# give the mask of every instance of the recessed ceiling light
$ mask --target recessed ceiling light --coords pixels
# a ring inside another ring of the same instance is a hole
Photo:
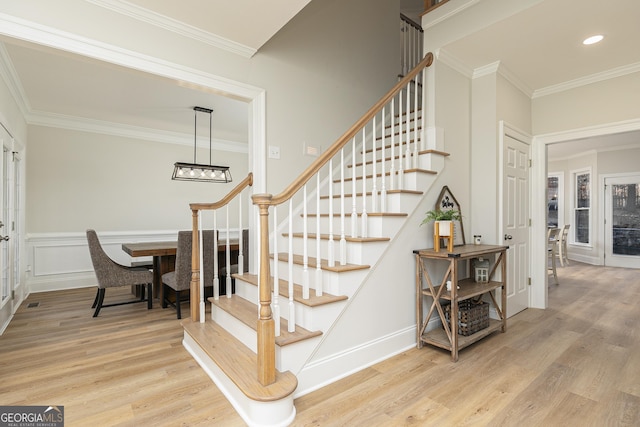
[[[589,45],[597,43],[603,40],[604,36],[602,35],[595,35],[585,39],[583,42],[584,45]]]

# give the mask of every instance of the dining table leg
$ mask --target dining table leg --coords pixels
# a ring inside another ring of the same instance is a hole
[[[175,255],[166,255],[164,256],[158,255],[153,257],[153,289],[154,297],[159,299],[162,304],[164,297],[164,288],[162,285],[162,275],[175,269]]]

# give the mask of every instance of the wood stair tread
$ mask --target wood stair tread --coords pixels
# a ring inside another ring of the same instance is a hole
[[[303,299],[302,294],[302,286],[298,284],[294,284],[294,300],[299,303],[311,307],[320,306],[348,299],[348,297],[344,295],[335,296],[324,291],[322,296],[316,296],[313,288],[310,292],[309,299]],[[258,275],[246,274],[246,273],[241,276],[234,274],[235,278],[256,286],[258,283]],[[287,299],[289,298],[288,280],[279,279],[279,295]],[[271,289],[274,289],[273,283],[274,285],[273,277],[270,278]]]
[[[419,155],[424,154],[433,154],[440,155],[445,157],[451,154],[437,150],[429,149],[427,150],[422,150],[418,152]],[[354,165],[352,164],[347,164],[347,168],[360,167],[364,164],[361,162],[359,162]],[[385,157],[385,162],[391,162],[393,159],[389,156]],[[369,160],[364,163],[366,165],[372,165],[374,160]],[[376,159],[376,164],[382,163],[382,157]],[[400,154],[394,156],[393,160],[397,160],[401,158]],[[410,157],[414,156],[414,152],[410,152]],[[367,153],[372,152],[370,149]]]
[[[409,169],[404,169],[403,173],[422,173],[434,175],[438,173],[436,171],[418,168],[407,168]],[[347,177],[349,178],[344,178],[344,182],[352,181],[352,177]],[[332,183],[340,183],[342,179],[335,179]],[[368,179],[373,178],[372,174],[364,176]],[[375,175],[378,178],[382,177],[381,172]],[[355,180],[361,180],[363,176],[357,176]],[[383,175],[390,176],[392,172],[387,172]],[[395,174],[398,175],[401,171],[395,171]]]
[[[335,272],[343,272],[354,271],[358,270],[369,269],[370,267],[369,265],[365,265],[351,264],[341,265],[337,263],[332,267],[328,266],[328,261],[325,259],[321,259],[321,269],[323,270]],[[303,256],[293,254],[293,264],[303,265]],[[279,253],[277,257],[278,261],[288,262],[289,258],[287,253]],[[316,268],[316,258],[308,257],[308,268]],[[273,254],[269,255],[273,258]]]
[[[407,213],[391,212],[372,212],[367,214],[367,216],[372,217],[405,217],[409,215]],[[310,217],[315,217],[319,214],[314,213],[308,213],[307,216]],[[319,215],[321,217],[329,217],[331,214],[325,213]],[[340,217],[342,215],[339,213],[333,213],[332,216],[336,217]],[[352,214],[350,213],[345,213],[345,217],[348,217]],[[357,212],[357,216],[362,216],[362,212]],[[304,215],[300,214],[301,218]]]
[[[223,296],[217,300],[212,297],[208,299],[212,304],[222,309],[243,323],[257,332],[258,314],[258,306],[243,298],[238,296],[233,296],[230,298]],[[309,331],[297,325],[294,332],[288,332],[288,321],[281,317],[280,322],[280,336],[275,337],[275,343],[279,346],[284,346],[322,335],[322,331]]]
[[[387,194],[409,194],[422,195],[424,192],[417,190],[395,189],[393,190],[386,190]],[[332,197],[335,199],[340,199],[341,195],[335,193]],[[331,198],[327,195],[323,195],[319,197],[322,200]],[[344,194],[344,198],[349,198],[353,197],[353,194]],[[367,196],[371,196],[373,192],[366,192],[365,195]],[[361,197],[363,193],[356,193],[356,197]],[[380,189],[377,193],[380,195],[382,192]]]
[[[345,236],[345,240],[348,242],[360,243],[373,242],[386,242],[391,240],[387,237],[355,237]],[[329,234],[322,234],[321,232],[320,237],[321,240],[329,240]],[[293,237],[299,238],[303,238],[303,233],[293,232]],[[309,233],[306,235],[310,238],[315,239],[317,234],[313,233]],[[334,241],[340,241],[340,236],[334,233]],[[288,237],[290,233],[283,233],[283,237]]]
[[[276,381],[272,384],[264,386],[257,380],[256,368],[258,364],[256,354],[220,326],[211,320],[204,323],[194,322],[189,319],[184,319],[181,323],[185,331],[198,343],[200,347],[247,397],[255,401],[268,402],[282,399],[292,394],[297,386],[297,377],[289,371],[282,372],[276,371]]]

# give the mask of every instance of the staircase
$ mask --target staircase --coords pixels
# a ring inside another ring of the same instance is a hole
[[[235,273],[236,294],[210,298],[211,318],[205,319],[199,279],[199,262],[194,255],[191,299],[192,317],[184,322],[184,345],[223,392],[249,425],[290,425],[295,417],[294,396],[304,394],[351,373],[387,354],[372,350],[369,355],[354,357],[350,345],[361,333],[349,319],[357,318],[367,296],[379,285],[378,266],[394,261],[385,255],[390,243],[404,233],[415,233],[415,224],[406,224],[443,167],[447,155],[426,132],[422,86],[433,57],[429,53],[421,62],[293,183],[280,195],[253,195],[253,203],[260,209],[259,252],[259,270],[257,274]],[[192,205],[195,235],[200,228],[199,211],[220,209],[251,184],[246,179],[220,203]],[[193,254],[199,253],[195,238]],[[213,283],[217,287],[217,271]]]

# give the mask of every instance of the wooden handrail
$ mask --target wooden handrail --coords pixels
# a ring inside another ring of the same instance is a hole
[[[326,151],[319,157],[294,181],[281,193],[272,197],[269,204],[273,206],[281,204],[290,199],[298,191],[332,158],[371,120],[383,107],[420,72],[433,63],[433,55],[430,51],[417,66],[401,80],[369,110],[345,133]]]
[[[247,186],[252,186],[253,182],[253,174],[250,172],[244,180],[242,181],[232,190],[225,196],[217,202],[209,203],[191,203],[190,206],[191,210],[214,210],[219,209],[223,207],[229,203],[232,199],[243,191]]]

